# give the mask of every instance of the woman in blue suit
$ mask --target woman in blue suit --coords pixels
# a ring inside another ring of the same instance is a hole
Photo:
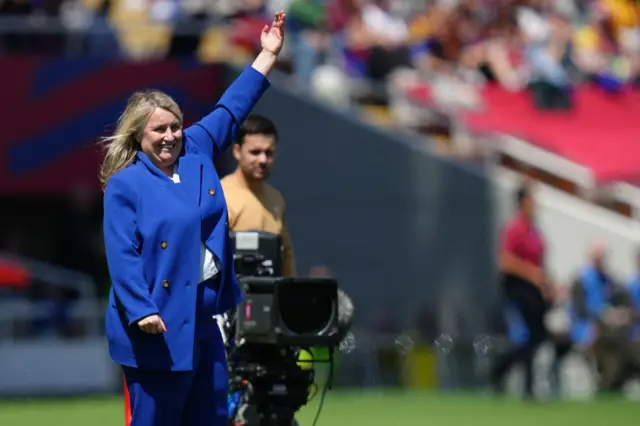
[[[111,358],[123,367],[132,412],[131,426],[224,426],[227,421],[227,368],[223,341],[213,315],[225,313],[243,298],[234,273],[232,248],[228,235],[226,202],[213,162],[230,144],[236,131],[269,85],[266,76],[272,68],[283,44],[285,13],[274,14],[273,23],[263,29],[261,37],[262,52],[228,89],[210,114],[183,131],[181,111],[173,99],[158,91],[139,92],[132,96],[107,147],[100,176],[104,187],[104,232],[107,260],[112,282],[106,318],[106,328]]]

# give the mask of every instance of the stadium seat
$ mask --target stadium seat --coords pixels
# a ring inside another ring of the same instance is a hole
[[[269,20],[265,18],[255,17],[246,17],[248,18],[237,19],[231,24],[229,38],[230,43],[236,46],[242,47],[248,50],[260,50],[259,40],[256,35],[260,34],[263,26],[269,24]]]
[[[197,55],[200,60],[204,62],[212,62],[221,61],[230,62],[236,64],[244,64],[250,61],[254,53],[253,50],[240,46],[233,45],[230,39],[231,35],[227,27],[214,26],[206,30],[202,36],[197,51]]]
[[[393,118],[387,106],[375,105],[365,105],[367,104],[361,106],[362,115],[366,121],[377,125],[386,128],[393,126],[394,122]]]
[[[170,26],[163,23],[151,22],[148,17],[148,9],[144,7],[142,2],[138,5],[132,5],[132,2],[124,0],[113,0],[114,2],[111,9],[109,18],[117,34],[122,49],[126,55],[133,59],[146,59],[167,53],[171,38],[172,32]]]
[[[86,8],[91,11],[95,11],[99,9],[103,4],[105,0],[81,0],[82,5]]]
[[[168,49],[171,39],[172,32],[170,27],[164,24],[138,23],[134,26],[127,23],[122,25],[116,24],[119,40],[124,51],[133,59],[145,59],[165,54]]]
[[[211,27],[204,32],[201,38],[197,53],[198,58],[203,62],[214,62],[227,60],[231,54],[229,46],[228,30],[223,27]]]

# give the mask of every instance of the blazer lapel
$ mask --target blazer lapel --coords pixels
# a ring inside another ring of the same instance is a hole
[[[180,181],[184,191],[188,195],[189,199],[199,206],[201,202],[201,187],[202,171],[203,165],[199,158],[195,156],[186,155],[179,158],[178,165],[178,173],[180,177]]]
[[[144,164],[150,172],[160,178],[169,181],[173,181],[165,173],[156,166],[153,163],[147,155],[141,151],[137,151],[137,156],[138,160]]]
[[[201,194],[202,164],[197,157],[186,155],[181,155],[178,161],[178,173],[180,177],[180,182],[177,186],[188,196],[189,200],[200,206],[201,198]],[[174,182],[170,178],[157,167],[153,163],[145,153],[138,151],[137,157],[147,168],[151,173],[168,182]]]

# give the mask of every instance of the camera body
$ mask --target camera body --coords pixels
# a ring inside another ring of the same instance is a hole
[[[230,394],[237,397],[235,402],[236,410],[231,410],[231,424],[289,426],[293,423],[295,413],[307,403],[315,380],[315,374],[313,369],[302,369],[297,362],[297,350],[293,348],[277,348],[272,345],[250,344],[234,354],[234,359],[230,363]]]
[[[303,347],[314,346],[333,346],[338,344],[338,286],[336,280],[325,278],[241,277],[240,283],[245,295],[244,300],[239,304],[236,316],[235,338],[237,347],[245,343]]]
[[[281,245],[279,236],[261,231],[231,233],[231,238],[235,243],[235,266],[245,299],[227,318],[223,325],[227,348],[230,383],[230,425],[290,426],[295,422],[294,415],[308,400],[315,381],[314,368],[301,368],[297,361],[301,348],[320,347],[334,348],[339,344],[338,309],[338,284],[332,279],[281,278]]]

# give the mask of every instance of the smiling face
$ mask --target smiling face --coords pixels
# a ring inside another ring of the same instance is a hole
[[[157,107],[148,117],[140,142],[141,149],[150,159],[156,166],[167,173],[171,172],[174,164],[178,158],[182,148],[182,124],[179,118],[167,109]]]

